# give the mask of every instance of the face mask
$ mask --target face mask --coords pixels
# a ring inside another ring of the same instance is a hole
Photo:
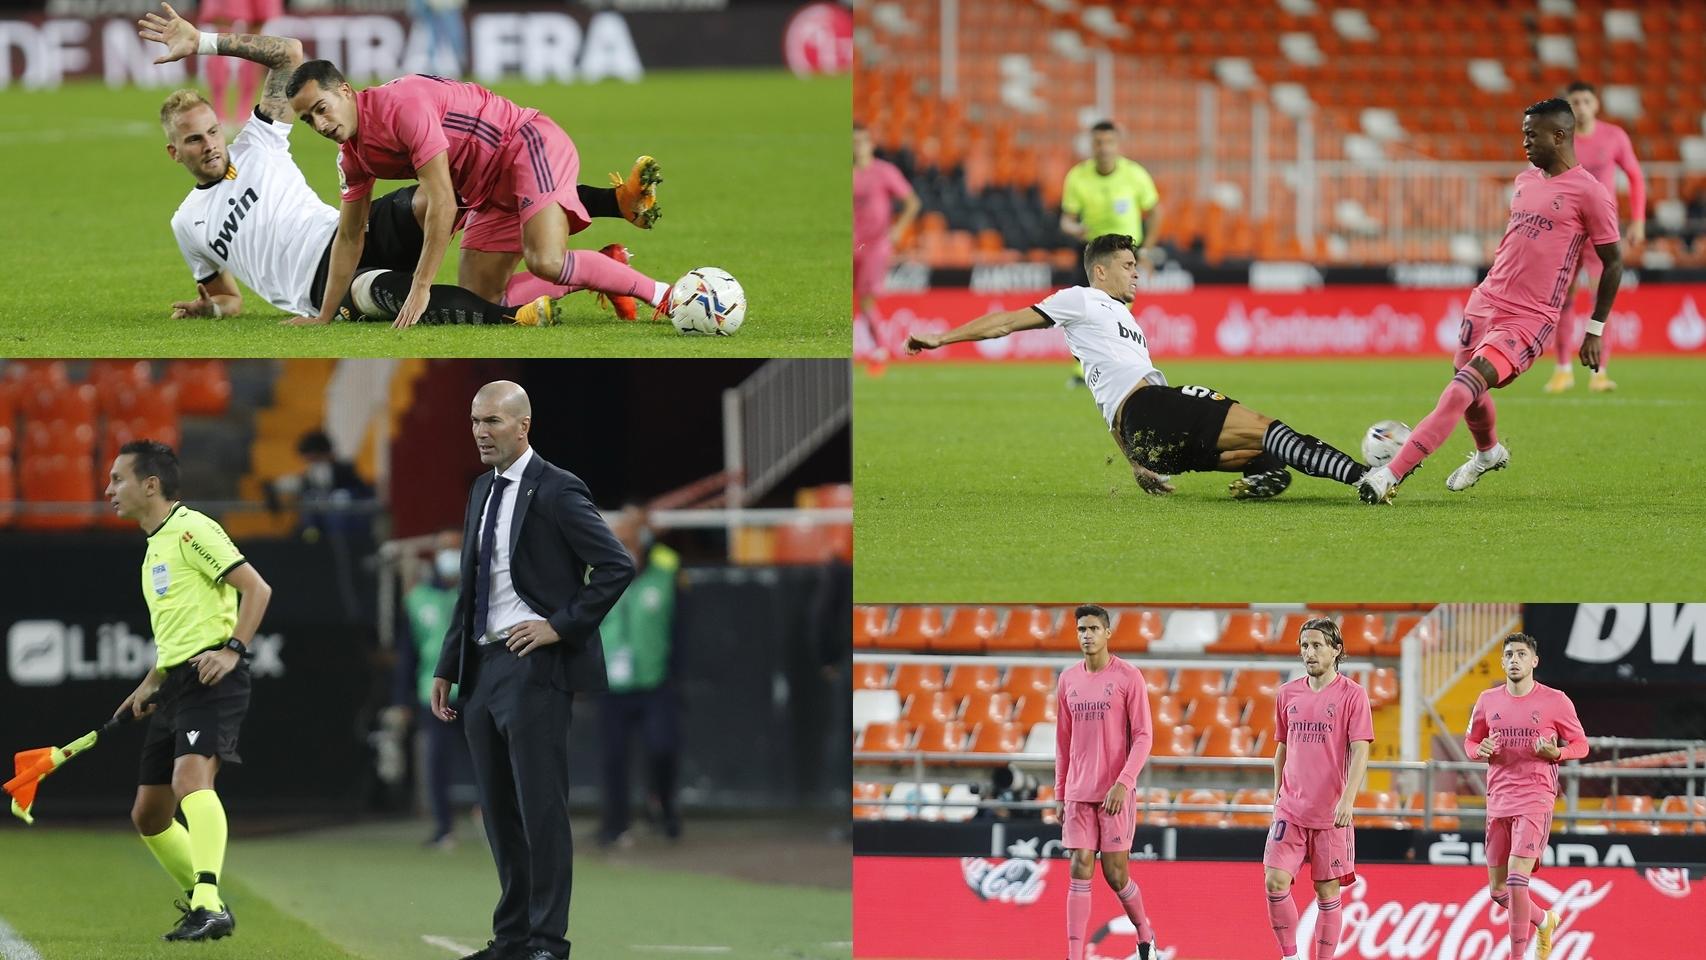
[[[461,561],[459,551],[446,548],[437,552],[434,557],[434,568],[437,575],[442,581],[451,581],[459,578]]]

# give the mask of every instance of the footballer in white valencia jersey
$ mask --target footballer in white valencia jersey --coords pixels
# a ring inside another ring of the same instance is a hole
[[[1058,326],[1085,369],[1085,379],[1140,488],[1151,494],[1173,493],[1172,475],[1192,471],[1229,471],[1243,474],[1228,489],[1238,499],[1266,499],[1282,493],[1292,481],[1287,466],[1311,476],[1334,479],[1354,488],[1367,468],[1315,436],[1303,435],[1207,386],[1170,386],[1150,357],[1146,336],[1130,314],[1140,268],[1131,236],[1107,233],[1087,244],[1083,260],[1090,285],[1064,288],[1031,307],[985,315],[943,333],[910,332],[906,347],[909,356],[952,344],[1004,337],[1016,331]]]
[[[289,149],[290,122],[270,119],[258,110],[230,146],[225,177],[191,190],[170,221],[180,250],[197,282],[207,283],[226,270],[276,308],[295,314],[315,313],[319,306],[311,301],[310,290],[319,261],[329,245],[338,220],[338,211],[321,200],[308,186]]]
[[[1072,354],[1083,364],[1085,381],[1110,428],[1114,427],[1121,404],[1139,383],[1166,386],[1166,377],[1152,363],[1144,334],[1133,318],[1129,305],[1094,287],[1078,286],[1060,290],[1031,308],[1063,331]]]

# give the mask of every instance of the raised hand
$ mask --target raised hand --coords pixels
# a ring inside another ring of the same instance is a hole
[[[166,47],[166,52],[154,60],[154,64],[163,64],[176,61],[195,54],[197,50],[199,32],[195,26],[182,18],[168,3],[161,2],[166,16],[148,12],[138,23],[138,34],[142,39],[160,43]]]

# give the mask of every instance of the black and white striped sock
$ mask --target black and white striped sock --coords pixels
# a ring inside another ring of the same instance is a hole
[[[1348,485],[1357,483],[1368,469],[1351,457],[1314,436],[1299,434],[1280,421],[1274,420],[1269,425],[1263,439],[1263,449],[1304,474],[1315,477],[1333,479]]]

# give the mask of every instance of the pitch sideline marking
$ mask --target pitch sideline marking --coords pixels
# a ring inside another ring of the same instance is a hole
[[[632,950],[647,952],[659,952],[705,954],[720,954],[732,952],[732,947],[716,945],[636,945],[629,945]]]
[[[31,944],[26,940],[2,918],[0,918],[0,958],[7,960],[42,960],[41,956]]]
[[[444,937],[423,934],[421,938],[428,945],[440,947],[460,955],[469,954],[475,952],[475,948],[460,943],[454,940]]]

